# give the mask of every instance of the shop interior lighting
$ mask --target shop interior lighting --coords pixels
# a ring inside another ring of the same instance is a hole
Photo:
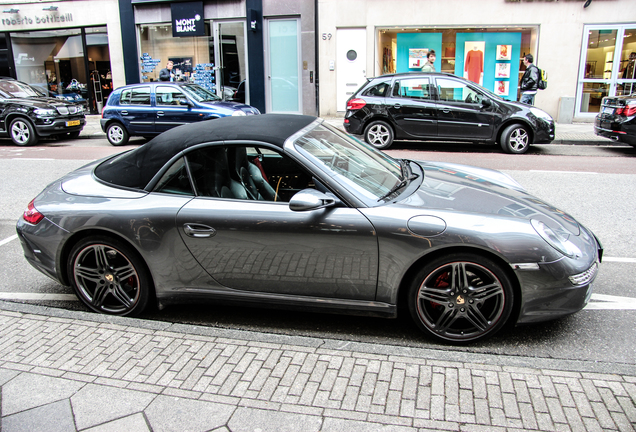
[[[56,6],[50,5],[52,6],[45,7],[41,10],[46,11],[57,11],[58,9],[58,7]]]
[[[4,9],[3,12],[4,13],[14,14],[19,12],[19,9],[11,8],[9,9]]]

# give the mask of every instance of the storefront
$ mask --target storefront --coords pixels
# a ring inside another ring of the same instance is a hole
[[[31,3],[17,3],[3,6],[0,18],[0,73],[38,87],[46,94],[83,103],[93,113],[99,113],[113,86],[113,77],[119,76],[123,79],[123,65],[119,62],[111,63],[111,58],[120,57],[121,49],[117,4],[111,1],[89,1],[66,1]],[[104,14],[94,14],[95,8],[101,8]],[[106,17],[116,17],[109,21]]]
[[[171,61],[173,80],[194,82],[208,88],[224,99],[242,102],[255,106],[263,112],[280,112],[316,114],[314,73],[315,55],[313,8],[311,1],[288,2],[273,0],[254,0],[232,1],[224,0],[190,1],[132,0],[138,44],[137,49],[141,82],[160,81],[160,73]]]
[[[534,103],[556,118],[591,121],[598,110],[601,95],[624,92],[629,80],[622,75],[633,46],[636,25],[617,22],[617,17],[636,17],[636,2],[628,0],[573,0],[569,1],[533,0],[488,0],[480,2],[468,2],[461,0],[432,0],[418,4],[405,0],[393,0],[390,9],[383,3],[366,0],[343,2],[324,0],[319,3],[320,116],[334,115],[345,110],[347,98],[370,77],[396,72],[419,72],[429,50],[436,50],[435,70],[468,78],[506,99],[519,100],[518,83],[525,69],[521,58],[528,53],[534,56],[536,65],[548,72],[548,88],[539,92]],[[588,49],[588,36],[597,43],[599,31],[609,31],[615,39],[601,48],[593,45]],[[611,63],[611,70],[600,66],[599,55],[606,62],[620,57],[622,64]],[[585,73],[591,61],[596,61],[599,65],[594,76]]]

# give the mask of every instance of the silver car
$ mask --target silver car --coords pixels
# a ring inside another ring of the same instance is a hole
[[[93,311],[117,315],[139,315],[151,301],[161,307],[172,303],[206,299],[308,310],[396,317],[399,310],[408,310],[417,325],[431,337],[448,342],[465,343],[491,336],[507,324],[520,324],[555,319],[581,310],[589,300],[603,250],[594,234],[567,214],[529,194],[511,178],[496,171],[460,165],[394,159],[312,116],[266,114],[261,116],[229,117],[178,127],[133,150],[84,166],[51,184],[31,202],[16,227],[28,262],[63,285],[71,285],[82,302]]]

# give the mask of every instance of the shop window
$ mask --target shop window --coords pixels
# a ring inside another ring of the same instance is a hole
[[[427,100],[431,99],[430,83],[428,78],[414,78],[408,79],[397,80],[394,85],[393,92],[393,97],[399,97],[420,100]]]
[[[138,88],[127,89],[123,91],[120,100],[120,105],[150,105],[150,87],[136,87]]]

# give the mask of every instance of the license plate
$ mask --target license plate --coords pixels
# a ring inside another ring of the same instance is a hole
[[[80,125],[80,120],[74,120],[72,121],[67,121],[66,124],[67,127],[76,126]]]
[[[614,108],[612,107],[603,107],[602,113],[610,115],[614,113]]]

